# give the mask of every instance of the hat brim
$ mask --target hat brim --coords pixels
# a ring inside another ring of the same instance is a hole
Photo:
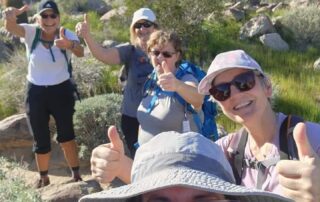
[[[44,13],[43,12],[48,10],[52,10],[54,13],[58,14],[60,13],[58,13],[52,8],[45,8],[41,9],[39,12],[38,10],[38,14]]]
[[[96,193],[84,196],[78,201],[83,202],[101,201],[110,202],[118,202],[152,191],[158,190],[175,186],[179,186],[198,189],[199,190],[226,195],[235,196],[241,201],[250,202],[256,201],[271,202],[286,202],[293,201],[279,195],[259,190],[247,188],[243,186],[239,186],[225,181],[213,175],[204,172],[192,170],[184,167],[176,168],[178,167],[172,167],[153,174],[146,177],[142,180],[134,182],[134,183]]]
[[[207,75],[201,80],[198,86],[198,92],[201,94],[205,95],[209,95],[210,94],[209,91],[211,87],[211,84],[215,77],[221,73],[227,70],[232,69],[240,69],[257,70],[259,71],[257,68],[248,66],[236,66],[238,67],[231,66],[227,66],[223,68],[222,68],[217,71],[211,72],[208,71]],[[265,74],[264,73],[260,71],[263,74]]]

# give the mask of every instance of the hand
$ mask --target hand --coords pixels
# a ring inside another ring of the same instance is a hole
[[[29,9],[28,5],[26,5],[22,6],[22,7],[18,9],[13,7],[9,7],[5,9],[2,13],[3,18],[8,21],[16,21],[17,17],[18,16],[25,12],[29,10]]]
[[[54,45],[61,49],[71,49],[71,48],[75,42],[72,41],[66,38],[65,33],[65,28],[61,27],[60,28],[59,32],[59,37],[61,38],[54,40]]]
[[[166,61],[162,61],[161,66],[160,64],[155,68],[157,68],[158,76],[158,81],[157,83],[163,90],[168,91],[178,91],[179,88],[182,83],[182,81],[178,80],[175,76],[170,70]]]
[[[91,162],[91,169],[92,175],[95,179],[101,183],[108,183],[112,181],[116,177],[123,171],[121,170],[124,166],[123,160],[125,156],[124,153],[124,148],[123,143],[117,131],[115,126],[111,126],[108,130],[108,136],[110,140],[110,143],[101,145],[97,147],[92,151]]]
[[[320,202],[320,159],[319,157],[312,148],[307,137],[306,126],[304,123],[300,123],[295,126],[293,133],[295,142],[296,142],[299,156],[299,161],[287,160],[283,160],[278,163],[276,167],[279,174],[279,182],[282,187],[283,193],[286,196],[296,201],[307,202]]]
[[[76,32],[76,34],[80,37],[84,38],[85,39],[89,36],[90,32],[90,28],[88,15],[86,14],[84,14],[84,21],[82,22],[77,23],[75,28]]]

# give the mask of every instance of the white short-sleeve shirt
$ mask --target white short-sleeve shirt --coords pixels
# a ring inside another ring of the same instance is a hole
[[[68,65],[65,57],[59,48],[54,45],[51,48],[55,61],[54,62],[49,49],[43,46],[43,44],[39,41],[36,47],[30,55],[31,48],[36,32],[37,24],[20,24],[25,30],[25,37],[21,39],[25,43],[27,56],[29,60],[27,78],[28,81],[36,85],[44,86],[49,85],[55,85],[61,83],[66,80],[70,78],[68,70]],[[67,39],[79,41],[78,37],[72,32],[67,29],[65,33]],[[68,57],[72,53],[68,50],[67,51]]]

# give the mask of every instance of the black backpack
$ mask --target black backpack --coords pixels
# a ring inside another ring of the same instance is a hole
[[[258,175],[257,184],[256,188],[261,189],[263,183],[265,179],[264,170],[269,167],[276,164],[280,160],[284,160],[288,159],[291,160],[295,160],[299,159],[297,148],[296,144],[293,137],[293,130],[297,123],[305,121],[301,117],[293,115],[288,115],[282,123],[280,127],[280,158],[276,159],[266,160],[264,164],[262,162],[256,161],[252,162],[248,162],[244,157],[244,153],[246,144],[247,143],[248,133],[245,129],[241,129],[241,136],[236,148],[236,151],[230,152],[228,157],[236,180],[236,185],[241,185],[242,177],[242,173],[245,167],[250,167],[258,170]]]
[[[76,95],[76,98],[80,101],[81,101],[80,94],[78,90],[77,85],[74,80],[72,76],[72,73],[73,69],[71,61],[71,56],[69,59],[67,53],[65,49],[60,49],[61,52],[64,56],[66,60],[68,66],[68,70],[70,77],[70,81],[74,89],[73,89]],[[43,41],[41,38],[41,29],[38,27],[36,27],[36,33],[34,38],[32,44],[29,54],[28,61],[30,60],[30,56],[38,44],[39,41],[46,43],[54,44],[50,41]],[[67,29],[64,29],[64,33],[66,30]],[[51,49],[50,50],[51,52]]]

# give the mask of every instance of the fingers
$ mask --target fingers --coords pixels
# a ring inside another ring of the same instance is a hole
[[[161,64],[162,68],[164,73],[167,73],[171,72],[169,66],[168,68],[168,63],[167,65],[166,61],[162,61]]]
[[[89,23],[89,18],[87,14],[85,12],[84,17],[84,23],[88,23],[87,24]]]
[[[303,168],[301,168],[301,162],[297,161],[287,160],[282,160],[277,163],[276,167],[279,174],[287,177],[296,178],[300,177],[303,172]],[[294,169],[288,169],[289,167],[292,168],[296,168]]]
[[[158,75],[159,75],[170,72],[169,68],[166,62],[167,61],[162,61],[160,65],[159,63],[156,67],[156,71],[157,69]]]
[[[15,12],[16,16],[20,15],[25,12],[29,10],[29,6],[27,5],[25,5],[20,8],[15,10]]]
[[[113,149],[121,153],[124,153],[124,148],[123,143],[118,132],[117,131],[116,127],[114,126],[110,126],[108,130],[108,136],[110,141],[111,147],[111,149]]]
[[[65,39],[66,39],[65,32],[65,28],[61,26],[59,31],[60,33],[60,38]]]
[[[306,127],[305,123],[298,123],[295,127],[293,133],[294,139],[296,143],[299,156],[299,159],[302,159],[307,156],[311,157],[315,155],[315,153],[312,148],[309,142],[307,134]]]

